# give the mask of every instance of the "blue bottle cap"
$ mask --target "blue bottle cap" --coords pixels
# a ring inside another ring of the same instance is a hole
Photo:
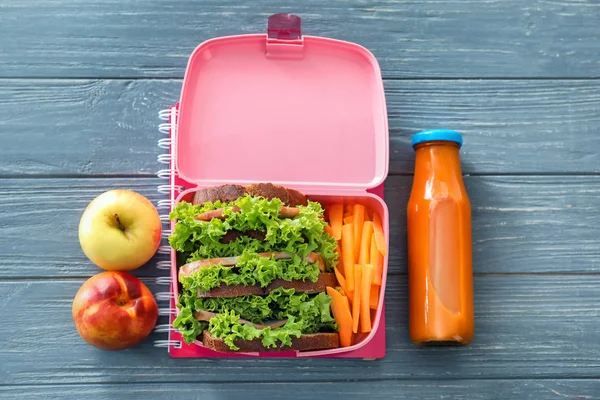
[[[459,147],[462,147],[462,136],[458,132],[450,130],[428,130],[426,131],[422,131],[417,133],[412,136],[412,145],[413,147],[418,144],[430,141],[450,141],[458,143]]]

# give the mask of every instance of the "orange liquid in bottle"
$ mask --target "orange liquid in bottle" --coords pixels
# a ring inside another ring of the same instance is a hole
[[[459,152],[463,140],[456,132],[442,131],[421,132],[418,140],[413,139],[416,154],[414,180],[407,210],[409,273],[409,329],[411,340],[417,345],[465,345],[471,342],[474,336],[474,316],[472,270],[471,207],[462,177]]]

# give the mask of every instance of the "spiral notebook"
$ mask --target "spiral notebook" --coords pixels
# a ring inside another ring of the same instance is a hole
[[[177,314],[173,285],[178,284],[171,279],[171,260],[157,261],[157,267],[160,271],[164,271],[164,276],[157,278],[157,284],[170,287],[168,291],[156,293],[157,301],[161,304],[159,314],[169,318],[168,324],[160,324],[156,326],[155,331],[165,335],[164,339],[155,340],[154,346],[167,349],[171,357],[176,358],[300,358],[304,355],[295,352],[250,354],[222,353],[208,349],[196,344],[186,344],[178,331],[171,326]],[[163,239],[166,244],[159,248],[159,254],[166,255],[171,254],[171,249],[166,239],[170,234],[173,227],[169,219],[169,214],[173,208],[180,192],[184,190],[196,187],[196,185],[185,181],[177,173],[173,148],[177,131],[178,103],[159,112],[159,118],[162,122],[157,130],[166,136],[158,140],[158,146],[165,152],[158,155],[158,162],[166,166],[157,172],[158,177],[165,180],[165,184],[158,185],[157,190],[166,197],[158,201],[158,208],[161,215],[161,220],[167,225],[163,231]],[[381,319],[374,337],[371,341],[359,349],[329,356],[316,356],[320,358],[343,358],[374,359],[383,358],[386,352],[385,311],[385,306],[381,314]],[[368,191],[383,198],[383,183],[381,185]]]

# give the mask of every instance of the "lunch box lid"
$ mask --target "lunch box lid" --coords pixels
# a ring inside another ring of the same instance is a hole
[[[212,185],[230,183],[270,182],[295,187],[359,188],[366,189],[380,185],[387,177],[389,154],[387,112],[382,78],[377,60],[366,48],[354,43],[302,34],[300,17],[288,14],[275,14],[268,18],[267,33],[219,37],[200,44],[189,58],[181,93],[175,148],[175,166],[180,177],[195,184]]]

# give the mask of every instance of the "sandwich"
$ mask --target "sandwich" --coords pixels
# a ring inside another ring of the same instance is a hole
[[[340,346],[338,327],[331,310],[332,299],[325,288],[339,285],[333,270],[338,262],[337,242],[326,230],[323,206],[296,190],[269,183],[260,183],[249,185],[222,185],[198,190],[191,201],[180,201],[169,215],[176,222],[168,243],[177,251],[179,296],[176,302],[179,312],[174,324],[188,344],[199,340],[204,347],[223,352],[298,351],[331,349]]]

